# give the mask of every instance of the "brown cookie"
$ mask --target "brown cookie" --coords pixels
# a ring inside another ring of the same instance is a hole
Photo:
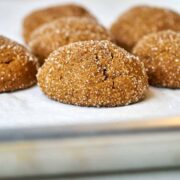
[[[124,48],[129,51],[131,51],[133,47],[137,42],[137,41],[145,35],[149,34],[149,33],[161,31],[170,29],[176,31],[180,31],[180,16],[179,14],[167,9],[153,7],[145,6],[136,6],[138,7],[134,7],[126,12],[118,18],[111,28],[111,31],[115,38],[118,45]]]
[[[35,84],[36,82],[36,75],[38,66],[38,62],[36,58],[31,54],[28,51],[28,50],[21,45],[5,37],[1,36],[0,37],[0,92],[12,91],[29,87]]]
[[[112,40],[112,39],[109,33],[104,27],[100,25],[95,21],[89,18],[70,17],[68,18],[61,18],[54,21],[46,24],[37,29],[32,33],[29,44],[28,44],[34,54],[40,59],[41,63],[43,63],[45,58],[47,58],[50,53],[61,46],[63,46],[73,42],[81,41],[94,40]]]
[[[28,42],[31,34],[35,29],[48,22],[50,22],[58,18],[63,17],[69,17],[73,16],[82,17],[87,17],[95,19],[93,15],[86,9],[83,7],[79,5],[73,4],[66,4],[64,5],[59,5],[45,8],[36,10],[32,12],[24,18],[23,25],[23,36],[25,40],[26,44]]]
[[[147,73],[149,77],[149,83],[152,85],[163,87],[174,88],[180,88],[180,33],[178,33],[168,30],[169,31],[164,31],[156,33],[153,33],[143,37],[137,44],[134,48],[133,53],[137,55],[143,61],[147,71]]]
[[[110,42],[108,41],[86,41],[82,42],[76,42],[60,48],[52,52],[44,64],[40,69],[37,76],[38,83],[44,93],[51,98],[64,103],[85,106],[107,106],[109,107],[122,105],[126,105],[137,102],[144,97],[148,87],[148,82],[146,73],[143,64],[134,56]]]

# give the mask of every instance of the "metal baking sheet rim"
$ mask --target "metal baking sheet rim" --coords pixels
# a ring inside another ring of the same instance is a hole
[[[121,171],[145,169],[174,167],[180,167],[180,117],[174,117],[176,118],[161,119],[149,121],[123,122],[114,123],[94,124],[49,127],[33,128],[12,129],[0,130],[0,162],[1,166],[0,171],[0,178],[44,176],[49,175],[63,175],[91,173],[114,171]]]

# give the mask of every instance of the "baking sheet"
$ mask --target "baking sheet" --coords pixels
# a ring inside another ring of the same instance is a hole
[[[180,90],[175,90],[160,88],[150,88],[150,89],[145,100],[139,103],[123,107],[109,108],[88,108],[62,104],[47,98],[37,86],[28,89],[10,93],[4,93],[0,94],[0,129],[8,128],[27,127],[32,127],[52,125],[64,125],[88,123],[99,122],[97,123],[110,122],[117,122],[131,120],[148,120],[154,118],[176,116],[180,116]],[[0,0],[0,34],[7,36],[19,42],[23,42],[21,35],[21,28],[22,18],[33,9],[49,5],[68,2],[69,1],[55,0],[45,0],[41,1],[33,0]],[[108,27],[119,14],[129,7],[135,4],[151,4],[168,7],[180,12],[180,2],[173,0],[151,1],[151,2],[143,0],[105,0],[101,1],[95,0],[77,0],[75,1],[88,7],[95,14],[104,25]]]

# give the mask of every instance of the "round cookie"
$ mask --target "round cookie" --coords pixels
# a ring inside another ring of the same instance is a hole
[[[137,44],[133,49],[133,53],[138,56],[143,61],[149,77],[149,82],[151,85],[170,88],[180,88],[180,33],[173,32],[173,31],[168,30],[166,31],[159,32],[157,33],[153,33],[143,37]]]
[[[61,46],[63,46],[73,42],[81,41],[94,40],[112,40],[112,39],[108,31],[102,26],[95,21],[89,18],[68,17],[70,18],[61,18],[54,21],[46,24],[37,29],[32,33],[29,44],[28,44],[34,54],[40,59],[41,63],[43,63],[45,58],[47,58],[50,53]]]
[[[96,18],[88,11],[88,10],[83,7],[79,5],[73,4],[64,4],[66,5],[61,5],[44,8],[36,10],[32,12],[24,18],[23,25],[23,36],[26,43],[28,42],[31,34],[35,29],[48,22],[50,22],[58,18],[63,17],[69,17],[73,16],[82,17],[88,17],[94,19]]]
[[[137,102],[144,98],[146,92],[148,87],[148,82],[146,73],[143,64],[134,56],[110,42],[108,41],[85,41],[83,42],[76,42],[60,48],[51,53],[50,55],[38,72],[37,78],[38,80],[38,84],[44,93],[49,97],[60,102],[83,106],[92,106],[99,107],[103,106],[110,107],[122,105],[126,105]]]
[[[33,55],[28,52],[28,50],[21,45],[3,36],[0,36],[0,92],[3,92],[12,91],[29,87],[35,84],[36,84],[36,75],[38,67],[38,60]]]
[[[149,33],[161,31],[170,29],[176,31],[180,31],[180,15],[177,13],[170,10],[161,8],[146,6],[138,6],[132,8],[119,17],[116,21],[111,27],[111,31],[118,45],[124,48],[129,51],[131,51],[133,47],[138,41],[141,38],[145,35],[149,34]]]

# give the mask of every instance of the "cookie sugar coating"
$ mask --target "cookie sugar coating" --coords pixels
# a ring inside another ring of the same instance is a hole
[[[144,62],[147,72],[149,79],[150,84],[157,86],[163,87],[176,88],[180,88],[180,33],[177,33],[169,30],[167,31],[163,31],[158,33],[154,33],[146,36],[139,41],[138,43],[134,48],[133,52]]]
[[[12,91],[29,87],[35,84],[36,82],[36,75],[38,66],[38,62],[36,58],[31,54],[21,45],[5,37],[1,36],[0,37],[0,92]]]
[[[23,25],[23,36],[26,42],[28,42],[31,34],[35,29],[48,22],[50,22],[58,18],[63,17],[69,17],[73,16],[82,17],[87,17],[95,19],[93,15],[86,9],[83,7],[79,5],[73,4],[63,4],[65,5],[60,5],[44,8],[36,10],[32,12],[24,18]]]
[[[60,47],[61,46],[66,45],[73,42],[91,40],[110,40],[112,39],[108,31],[102,26],[93,20],[88,18],[69,17],[71,18],[61,18],[42,26],[33,32],[30,40],[29,45],[32,50],[32,51],[42,62],[43,64],[44,59],[54,50]]]
[[[105,106],[109,107],[122,105],[126,105],[137,102],[143,98],[148,87],[147,76],[143,64],[134,56],[110,42],[108,41],[85,41],[83,42],[78,42],[62,47],[50,54],[50,55],[44,64],[40,69],[37,77],[39,86],[47,96],[60,102],[77,105],[86,106]]]
[[[117,44],[125,48],[126,50],[131,51],[133,47],[137,42],[137,41],[145,35],[149,34],[149,33],[161,31],[170,29],[176,31],[180,31],[180,15],[177,13],[167,9],[153,7],[147,6],[138,6],[132,8],[119,17],[116,21],[111,27],[111,31],[115,38],[117,42]]]

